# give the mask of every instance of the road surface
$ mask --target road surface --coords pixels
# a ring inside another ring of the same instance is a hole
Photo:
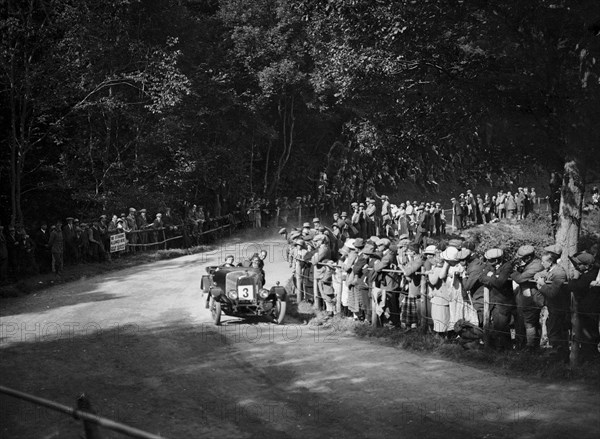
[[[230,252],[238,259],[264,247],[270,254],[266,268],[267,286],[287,279],[290,271],[283,259],[283,245],[278,238],[253,243],[234,239],[212,252],[144,265],[48,289],[29,296],[2,300],[0,315],[0,384],[73,406],[79,393],[88,394],[98,414],[168,438],[333,438],[337,437],[522,438],[600,437],[600,390],[573,383],[554,384],[533,379],[519,379],[383,345],[331,328],[325,329],[289,319],[283,326],[224,317],[222,327],[214,327],[198,290],[204,266],[221,262]],[[0,395],[0,433],[2,438],[52,438],[77,437],[82,427],[76,420]],[[103,429],[104,437],[122,437]]]

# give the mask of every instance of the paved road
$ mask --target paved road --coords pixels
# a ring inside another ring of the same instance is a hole
[[[248,255],[259,249],[259,244],[232,240],[229,244],[209,254],[189,256],[124,270],[43,291],[34,295],[0,301],[0,383],[72,406],[78,394],[86,391],[99,414],[171,438],[210,437],[229,438],[414,437],[543,438],[600,437],[600,391],[575,384],[556,384],[511,378],[459,364],[379,345],[333,328],[324,329],[289,320],[282,327],[258,322],[248,324],[225,316],[222,327],[214,327],[199,295],[199,281],[203,266],[219,262],[227,254]],[[1,396],[0,431],[2,438],[51,438],[76,437],[81,428],[77,421]],[[287,279],[289,269],[283,261],[281,244],[277,240],[260,242],[272,259],[266,267],[267,285]],[[106,431],[106,437],[120,437]]]

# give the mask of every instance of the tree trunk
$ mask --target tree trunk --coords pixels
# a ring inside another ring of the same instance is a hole
[[[563,183],[561,191],[561,196],[557,231],[555,236],[556,242],[563,250],[562,254],[561,263],[569,275],[573,275],[573,269],[570,265],[567,256],[571,256],[577,252],[578,242],[581,224],[583,200],[584,194],[584,180],[578,162],[574,159],[568,159],[564,166]]]
[[[11,214],[10,225],[13,226],[15,225],[17,206],[17,199],[16,195],[17,191],[17,178],[16,165],[17,167],[16,158],[16,151],[18,146],[13,138],[11,141],[11,172],[10,176],[11,188],[11,207],[12,209]]]
[[[250,175],[250,193],[253,193],[253,184],[252,186],[253,178],[253,170],[254,152],[254,148],[255,144],[254,140],[255,134],[254,129],[253,131],[251,147],[250,168],[249,177]]]
[[[282,142],[283,150],[280,156],[273,180],[269,191],[269,195],[273,195],[278,189],[281,175],[289,159],[294,142],[295,117],[294,108],[294,96],[292,94],[289,105],[288,104],[287,96],[283,98],[283,108],[280,112],[282,116]],[[289,110],[289,116],[288,113],[288,108]]]
[[[269,138],[268,146],[265,163],[264,179],[263,186],[263,195],[267,195],[268,181],[269,166],[270,160],[270,154],[272,146],[273,141],[272,138]]]

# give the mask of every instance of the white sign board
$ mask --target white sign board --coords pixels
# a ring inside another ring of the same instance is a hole
[[[127,241],[125,235],[125,233],[118,233],[120,234],[111,235],[110,238],[110,251],[111,253],[120,251],[124,251],[126,248]]]

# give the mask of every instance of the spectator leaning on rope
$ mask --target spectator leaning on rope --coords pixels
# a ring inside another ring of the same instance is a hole
[[[410,244],[406,249],[406,257],[405,262],[400,268],[406,280],[406,293],[401,305],[401,325],[407,330],[416,328],[418,321],[418,311],[417,300],[420,294],[421,276],[419,272],[423,266],[424,262],[423,258],[419,253],[421,248],[416,244]]]
[[[565,284],[567,281],[567,274],[564,268],[557,263],[560,257],[562,250],[557,245],[546,247],[541,259],[544,270],[534,276],[539,291],[544,298],[544,302],[548,310],[548,316],[546,324],[549,341],[554,352],[565,360],[567,360],[569,351],[568,346],[568,333],[567,322],[570,296]]]
[[[576,299],[577,303],[576,311],[580,320],[580,334],[575,334],[575,342],[580,344],[580,355],[582,360],[590,360],[597,359],[600,355],[598,348],[600,341],[599,323],[600,309],[600,273],[597,265],[594,256],[586,252],[581,252],[573,256],[571,261],[576,271],[576,276],[568,282],[568,291],[572,291]]]
[[[510,333],[510,321],[515,309],[515,301],[511,283],[509,277],[512,271],[512,266],[509,261],[503,262],[504,252],[500,249],[496,248],[488,250],[485,254],[486,264],[478,281],[483,285],[489,288],[490,306],[490,314],[492,326],[492,332],[490,338],[493,347],[497,349],[512,349],[512,344]]]
[[[440,255],[441,260],[436,264],[428,275],[428,279],[431,289],[429,294],[431,298],[431,317],[433,321],[433,331],[441,336],[445,336],[449,328],[450,313],[449,309],[450,299],[450,295],[445,280],[448,276],[448,272],[450,267],[449,263],[457,261],[458,251],[455,247],[448,247]]]
[[[545,269],[542,265],[541,260],[536,257],[534,247],[529,245],[524,245],[519,248],[517,252],[517,265],[514,272],[511,275],[511,280],[517,285],[516,299],[518,319],[524,323],[526,345],[528,349],[533,350],[539,347],[540,317],[541,309],[543,305],[543,297],[538,290],[535,275]],[[517,330],[517,334],[522,339],[523,335],[521,331]],[[517,329],[521,328],[521,325],[517,325]]]

